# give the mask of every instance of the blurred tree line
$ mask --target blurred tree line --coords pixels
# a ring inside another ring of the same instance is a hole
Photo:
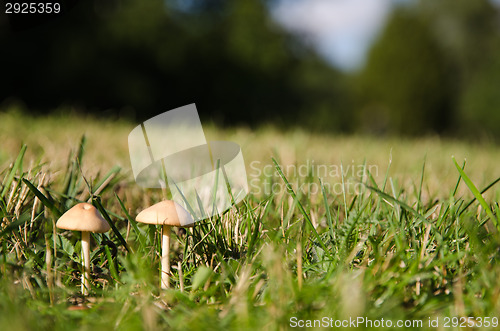
[[[202,117],[224,125],[243,124],[253,126],[269,122],[285,127],[299,125],[314,130],[415,135],[430,133],[500,136],[500,95],[496,90],[500,83],[500,42],[499,11],[486,0],[414,0],[397,7],[371,50],[365,67],[356,73],[343,73],[330,66],[297,36],[287,33],[274,22],[268,10],[274,0],[87,0],[77,2],[63,15],[31,28],[9,29],[5,16],[0,18],[0,60],[3,66],[0,82],[0,101],[5,109],[10,102],[22,102],[32,111],[40,113],[72,107],[114,116],[125,116],[139,121],[176,107],[195,102]]]
[[[500,20],[499,9],[486,0],[419,0],[408,2],[396,8],[378,39],[371,49],[365,68],[353,79],[359,106],[357,113],[359,126],[365,130],[414,135],[425,133],[464,135],[479,137],[500,137],[500,73]]]
[[[195,102],[202,117],[212,119],[222,124],[242,124],[255,125],[269,121],[285,126],[308,119],[315,108],[342,113],[341,75],[295,38],[281,30],[269,15],[267,2],[256,0],[201,0],[197,1],[125,0],[81,0],[65,15],[42,25],[13,32],[3,28],[0,41],[6,51],[0,52],[0,59],[4,66],[0,88],[0,100],[21,100],[30,110],[49,111],[55,107],[74,106],[90,111],[128,115],[137,120],[143,120],[170,109]],[[334,120],[331,129],[341,129]]]

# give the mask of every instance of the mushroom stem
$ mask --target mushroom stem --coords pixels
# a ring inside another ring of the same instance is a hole
[[[81,291],[84,296],[88,295],[90,287],[89,277],[90,277],[90,231],[82,231],[82,240],[81,244],[82,248],[82,254],[83,258],[82,263],[83,269],[82,278]]]
[[[169,255],[170,251],[170,247],[171,225],[163,225],[162,232],[162,255],[161,264],[162,268],[161,277],[161,289],[165,289],[170,287],[169,278],[170,280],[170,262]]]

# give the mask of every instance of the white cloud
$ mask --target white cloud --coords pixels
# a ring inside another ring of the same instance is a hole
[[[273,10],[274,16],[278,22],[291,31],[299,33],[307,37],[318,49],[322,53],[335,64],[347,69],[352,69],[357,67],[363,62],[365,54],[373,38],[383,25],[392,6],[392,0],[281,0]]]

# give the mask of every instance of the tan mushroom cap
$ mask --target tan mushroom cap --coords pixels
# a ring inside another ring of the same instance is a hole
[[[168,225],[182,227],[190,227],[194,226],[194,221],[190,214],[181,206],[173,201],[169,200],[166,200],[153,205],[142,211],[136,216],[136,221],[147,224],[164,225]]]
[[[110,228],[109,223],[105,220],[94,206],[88,203],[79,203],[70,209],[60,217],[56,224],[56,227],[67,230],[84,231],[99,233],[107,232]]]

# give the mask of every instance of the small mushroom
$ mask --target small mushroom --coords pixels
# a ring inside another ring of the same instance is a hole
[[[170,250],[170,240],[171,228],[172,226],[185,227],[192,227],[194,223],[193,219],[189,213],[181,206],[173,201],[165,200],[154,205],[142,211],[137,216],[135,221],[148,224],[162,225],[162,236],[161,281],[161,288],[165,289],[170,287],[170,260],[169,256]]]
[[[79,203],[70,209],[60,217],[55,226],[62,229],[77,231],[81,231],[82,249],[83,260],[82,263],[84,270],[82,277],[81,291],[83,295],[88,295],[90,286],[89,278],[90,268],[90,232],[99,233],[103,233],[108,231],[110,227],[106,220],[105,220],[94,206],[88,203]]]

